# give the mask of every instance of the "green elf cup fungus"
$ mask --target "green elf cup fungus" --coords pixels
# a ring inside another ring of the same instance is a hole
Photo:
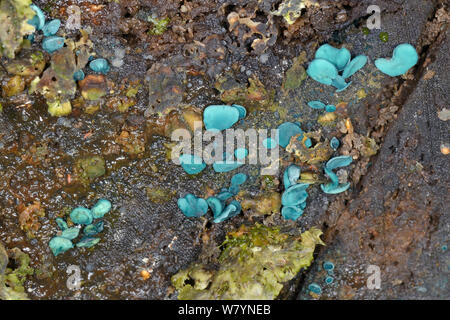
[[[67,229],[68,227],[67,223],[61,218],[56,218],[55,220],[59,228],[63,231]]]
[[[217,193],[217,198],[222,201],[225,201],[233,197],[233,193],[232,193],[227,190],[223,190],[225,191],[221,191],[218,195]]]
[[[107,213],[111,210],[112,205],[110,201],[106,199],[100,199],[94,206],[91,210],[91,212],[93,216],[94,219],[101,218]]]
[[[299,179],[301,172],[301,168],[295,165],[289,165],[284,172],[283,177],[283,181],[285,189],[286,190],[290,187],[296,184],[297,184],[297,180]]]
[[[325,111],[328,112],[335,112],[336,110],[336,106],[332,105],[328,105],[325,107]]]
[[[239,112],[239,120],[240,120],[246,117],[247,113],[246,108],[240,105],[233,104],[232,107],[236,108]]]
[[[277,147],[278,145],[275,140],[271,138],[268,138],[263,141],[263,146],[267,149],[273,149]]]
[[[323,269],[326,271],[330,271],[334,270],[335,267],[333,263],[329,261],[325,261],[323,264]]]
[[[345,80],[354,74],[365,66],[368,60],[367,56],[363,55],[359,55],[350,61],[350,62],[345,68],[342,75],[342,76]]]
[[[104,227],[104,222],[102,221],[96,222],[98,223],[88,225],[84,228],[83,233],[84,235],[89,236],[93,236],[103,231]]]
[[[324,44],[316,51],[315,56],[316,59],[322,59],[326,60],[331,63],[340,71],[344,70],[351,58],[351,54],[349,50],[345,48],[337,49],[328,44]]]
[[[299,206],[286,206],[282,208],[281,213],[284,219],[289,220],[295,221],[302,216],[303,212],[304,212],[302,208]]]
[[[336,169],[336,168],[348,166],[352,161],[352,156],[341,156],[330,159],[327,163],[324,170],[325,172],[330,178],[332,182],[327,184],[321,184],[321,188],[324,193],[331,194],[337,194],[346,191],[350,187],[350,183],[339,184],[339,180],[336,174],[332,170]]]
[[[31,3],[30,7],[36,14],[33,18],[28,21],[28,25],[29,24],[35,27],[36,30],[40,30],[44,27],[45,23],[45,16],[41,9],[35,5]]]
[[[299,184],[297,184],[290,187],[283,193],[282,198],[282,205],[285,206],[295,206],[305,202],[308,196],[307,192],[305,190],[308,188],[309,184],[303,183]]]
[[[325,104],[320,101],[311,101],[307,103],[308,105],[309,106],[314,109],[320,110],[325,108],[326,106]]]
[[[236,158],[239,160],[242,160],[246,158],[249,152],[248,151],[246,148],[237,148],[234,153]],[[225,159],[229,159],[228,157],[224,157]]]
[[[80,81],[84,79],[85,78],[85,74],[83,70],[79,69],[81,70],[75,71],[73,75],[73,79],[76,81]]]
[[[200,157],[194,155],[186,154],[182,154],[179,159],[182,167],[186,172],[187,173],[192,175],[197,174],[204,170],[206,167],[206,165]]]
[[[303,133],[302,129],[297,124],[289,122],[288,122],[281,124],[278,128],[278,143],[281,147],[286,148],[288,145],[292,137],[297,135]]]
[[[391,59],[383,59],[385,58],[377,59],[375,62],[376,67],[382,72],[392,77],[400,76],[404,74],[411,68],[417,64],[419,57],[416,50],[412,45],[408,44],[401,44],[394,49],[393,56]]]
[[[244,165],[244,163],[236,161],[233,161],[228,160],[224,161],[219,161],[214,163],[213,166],[214,171],[218,173],[228,172],[236,169]]]
[[[72,240],[78,237],[80,230],[80,229],[76,227],[71,227],[73,228],[69,228],[63,231],[60,236],[61,237],[65,238],[69,240]]]
[[[198,198],[195,196],[191,194],[187,194],[184,198],[180,198],[177,202],[178,206],[183,213],[186,217],[200,217],[206,214],[208,209],[208,204],[205,199]]]
[[[223,105],[210,105],[204,110],[203,117],[205,128],[208,130],[217,130],[221,131],[230,128],[240,119],[242,112],[241,108],[231,106]]]
[[[93,214],[92,216],[91,210],[88,209],[83,207],[79,207],[75,209],[70,213],[70,217],[72,221],[76,224],[88,225],[92,223],[93,219]]]
[[[95,238],[87,237],[85,238],[84,238],[79,242],[75,245],[78,247],[83,247],[88,248],[92,247],[98,243],[99,243],[100,239],[101,238]]]
[[[237,201],[233,201],[219,214],[214,216],[214,223],[219,223],[231,218],[237,215],[241,212],[242,208],[239,202]]]
[[[214,216],[219,216],[222,212],[224,208],[224,202],[219,199],[220,198],[214,197],[209,197],[206,201],[211,209]]]
[[[110,71],[110,67],[108,62],[106,59],[102,58],[92,60],[89,64],[89,68],[95,72],[99,73],[106,74]]]
[[[42,29],[44,36],[46,37],[55,35],[58,31],[60,27],[61,23],[62,22],[58,19],[54,19],[46,23]]]
[[[314,283],[312,283],[308,286],[308,290],[313,293],[319,295],[322,293],[322,289],[321,288],[318,284]]]
[[[69,239],[62,237],[57,237],[59,236],[52,238],[49,243],[49,246],[54,256],[58,256],[60,254],[65,252],[74,247],[72,243]]]
[[[338,75],[335,79],[334,78],[331,84],[333,86],[337,89],[336,92],[341,92],[348,88],[348,87],[352,82],[347,83],[344,78]]]
[[[237,174],[236,174],[232,177],[231,182],[232,185],[237,185],[237,186],[241,185],[247,181],[247,175],[243,173],[239,173]]]
[[[310,64],[307,70],[307,74],[316,81],[323,84],[328,85],[332,85],[333,81],[338,75],[338,71],[334,64],[324,59],[314,59]]]
[[[51,36],[44,38],[44,40],[42,42],[42,48],[47,52],[51,54],[52,53],[60,49],[64,46],[64,41],[66,40],[62,37],[56,36]]]
[[[336,151],[338,149],[340,145],[340,141],[335,137],[333,137],[330,142],[330,147],[334,150]]]
[[[337,169],[335,168],[343,167],[347,166],[351,164],[353,159],[352,158],[351,156],[339,156],[331,159],[327,162],[326,167],[327,169],[332,170]]]

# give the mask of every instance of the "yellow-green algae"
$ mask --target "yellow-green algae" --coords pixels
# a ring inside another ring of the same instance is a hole
[[[252,299],[263,300],[276,299],[286,282],[294,278],[301,269],[309,267],[313,260],[313,254],[317,244],[325,245],[320,238],[322,231],[314,227],[298,236],[282,233],[279,228],[272,228],[257,224],[253,227],[242,226],[236,231],[228,234],[226,240],[222,245],[224,249],[219,258],[219,270],[208,269],[205,265],[195,263],[188,268],[179,272],[172,277],[172,283],[178,291],[178,299],[183,300],[202,300],[206,299],[223,300],[233,300]]]

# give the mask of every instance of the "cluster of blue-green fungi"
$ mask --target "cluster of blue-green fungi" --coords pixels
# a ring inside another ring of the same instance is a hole
[[[352,156],[338,156],[340,157],[335,157],[329,160],[326,164],[324,170],[325,174],[331,179],[331,182],[326,184],[321,184],[322,191],[328,194],[337,194],[346,191],[350,187],[350,183],[345,183],[343,184],[339,183],[339,179],[337,175],[333,171],[334,169],[342,167],[346,167],[352,163]]]
[[[340,92],[346,89],[352,82],[347,83],[346,80],[359,70],[364,67],[367,62],[367,56],[361,55],[354,57],[356,58],[351,59],[351,54],[349,50],[345,48],[337,49],[328,44],[324,44],[316,51],[314,60],[310,64],[307,70],[307,73],[310,77],[319,82],[326,85],[331,85],[335,87],[337,92]]]
[[[83,235],[80,241],[76,243],[76,247],[84,247],[89,248],[97,244],[100,240],[100,238],[94,236],[103,231],[104,225],[103,221],[94,221],[97,219],[101,219],[104,215],[110,211],[112,206],[110,201],[105,199],[101,199],[90,209],[83,207],[78,207],[72,210],[70,214],[70,219],[76,226],[69,228],[67,222],[61,218],[56,218],[56,223],[61,230],[59,231],[57,236],[53,237],[49,242],[49,246],[52,252],[55,256],[65,252],[74,247],[73,242],[71,242],[79,236],[82,226],[84,226]]]
[[[283,177],[283,181],[285,190],[282,196],[282,203],[283,207],[281,212],[283,217],[286,219],[295,221],[302,215],[304,210],[306,207],[306,200],[308,196],[306,190],[310,185],[307,183],[296,183],[300,177],[301,171],[300,167],[295,165],[291,165],[286,168]]]
[[[27,22],[34,27],[36,31],[42,31],[44,36],[42,43],[42,48],[50,54],[62,48],[65,42],[65,38],[56,35],[61,25],[61,21],[59,19],[55,19],[46,22],[45,16],[42,10],[34,4],[30,4],[30,8],[36,13],[34,17]],[[94,59],[90,56],[89,68],[95,72],[105,74],[110,70],[107,60],[102,58]],[[82,69],[75,71],[73,77],[75,81],[84,80],[85,75]],[[28,40],[34,42],[35,34],[28,35]]]
[[[336,110],[336,106],[334,105],[326,105],[325,103],[315,100],[317,101],[311,101],[307,103],[312,109],[320,110],[324,110],[323,109],[327,112],[335,112]]]
[[[231,106],[225,105],[211,105],[206,108],[203,113],[203,122],[207,131],[222,131],[230,128],[241,119],[245,118],[247,112],[245,107],[235,104]],[[242,148],[235,150],[234,155],[237,160],[233,160],[233,155],[224,154],[223,159],[213,163],[213,168],[215,172],[228,172],[236,169],[245,164],[243,161],[248,154],[248,150]],[[182,154],[179,159],[182,167],[189,175],[198,174],[206,168],[206,164],[204,162],[199,156],[188,154]]]
[[[325,284],[329,285],[333,283],[334,281],[334,269],[335,267],[333,263],[329,261],[325,261],[322,266],[323,268],[327,273],[327,275],[324,280]],[[322,289],[320,285],[316,283],[311,283],[308,287],[308,291],[313,293],[316,295],[321,295],[322,293]]]
[[[238,173],[232,177],[230,187],[228,188],[223,188],[217,195],[204,199],[196,197],[195,195],[189,194],[182,198],[178,199],[177,205],[186,217],[200,217],[206,214],[209,206],[213,214],[214,220],[213,218],[214,223],[220,223],[237,215],[242,211],[241,204],[237,201],[231,199],[239,193],[241,185],[246,182],[248,176],[242,173]]]
[[[365,66],[368,60],[367,56],[363,55],[359,55],[352,59],[350,51],[345,48],[338,49],[333,47],[328,44],[324,44],[315,52],[315,58],[310,64],[307,70],[307,74],[316,81],[326,85],[332,85],[337,89],[336,92],[344,91],[352,82],[346,83],[347,79]],[[382,72],[392,77],[403,75],[411,68],[417,64],[418,60],[418,54],[414,47],[409,44],[400,44],[394,50],[392,58],[388,59],[381,58],[375,61],[376,67]]]

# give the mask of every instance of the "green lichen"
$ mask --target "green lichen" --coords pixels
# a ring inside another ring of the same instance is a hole
[[[307,78],[307,74],[305,69],[302,64],[306,61],[306,53],[304,50],[299,57],[295,58],[292,66],[286,73],[285,80],[284,78],[283,88],[289,90],[299,88],[304,80]]]
[[[15,269],[7,268],[8,262],[9,260],[5,248],[0,244],[0,299],[5,300],[24,300],[28,299],[23,285],[27,277],[34,274],[34,270],[29,266],[30,262],[30,257],[17,248],[11,249],[11,256],[17,266]]]
[[[105,164],[105,160],[100,156],[89,156],[78,160],[75,165],[75,170],[82,184],[87,185],[96,178],[104,175],[106,171]]]
[[[278,9],[271,14],[278,16],[282,16],[289,25],[293,24],[302,14],[302,9],[313,6],[319,6],[318,2],[311,0],[285,0],[279,5]]]
[[[176,192],[175,191],[168,188],[154,187],[147,187],[146,190],[147,197],[148,197],[150,201],[156,203],[161,204],[169,202],[176,194]]]
[[[219,258],[219,270],[210,270],[202,264],[194,264],[187,269],[181,271],[172,277],[172,283],[178,291],[178,299],[183,300],[189,299],[198,300],[208,299],[215,300],[229,300],[254,299],[261,300],[276,299],[286,282],[294,278],[300,270],[308,267],[313,260],[313,255],[316,245],[324,244],[320,238],[322,232],[318,229],[312,228],[299,236],[295,236],[280,232],[279,228],[271,228],[259,225],[250,228],[243,226],[233,233],[229,233],[222,247],[224,248]]]
[[[154,35],[162,35],[167,29],[170,20],[168,17],[159,19],[150,17],[148,17],[148,21],[152,23],[153,24],[153,28],[147,32],[149,33],[147,34]]]
[[[4,64],[5,69],[11,74],[16,75],[22,76],[26,77],[31,76],[31,77],[38,76],[41,74],[45,67],[46,62],[43,53],[39,51],[33,52],[34,51],[29,51],[25,53],[20,57],[14,60],[8,62]]]
[[[9,58],[14,58],[16,53],[22,45],[24,36],[33,33],[36,29],[31,25],[26,22],[34,17],[35,13],[30,7],[32,0],[0,0],[0,19],[1,23],[0,34],[0,56],[5,56]]]

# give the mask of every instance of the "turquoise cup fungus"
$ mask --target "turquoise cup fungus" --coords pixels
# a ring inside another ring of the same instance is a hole
[[[326,60],[331,63],[336,67],[338,71],[342,71],[346,67],[349,62],[351,58],[351,54],[349,50],[345,48],[337,49],[328,44],[324,44],[316,51],[315,56],[316,59],[322,59]]]
[[[285,189],[286,190],[297,183],[298,178],[299,179],[301,172],[301,168],[296,165],[292,164],[285,169],[283,176],[283,181]]]
[[[321,110],[321,109],[325,109],[326,105],[327,104],[325,104],[320,101],[311,101],[307,103],[308,105],[309,106],[314,109]]]
[[[244,163],[237,161],[233,161],[228,160],[224,161],[219,161],[214,163],[213,166],[214,171],[218,173],[228,172],[236,169],[244,165]]]
[[[54,19],[46,23],[42,29],[44,36],[46,36],[46,37],[55,35],[58,31],[60,27],[61,23],[62,22],[58,19]]]
[[[218,130],[220,131],[231,128],[240,118],[242,114],[242,110],[240,108],[226,105],[210,105],[204,110],[203,115],[203,120],[206,130]]]
[[[106,59],[102,58],[92,60],[89,64],[89,68],[95,72],[99,73],[106,74],[110,71],[110,67],[108,62]]]
[[[72,240],[78,237],[80,230],[80,229],[76,227],[71,227],[73,228],[69,228],[63,231],[62,232],[60,236],[60,237],[65,238],[69,240]]]
[[[57,236],[57,237],[52,238],[49,243],[49,246],[54,256],[58,256],[60,254],[65,252],[74,247],[72,242],[69,239],[62,237]]]
[[[185,171],[185,172],[192,175],[197,174],[204,170],[206,167],[206,165],[200,157],[194,155],[188,154],[184,154],[179,157],[180,164]]]
[[[208,209],[208,204],[206,200],[197,197],[191,194],[188,194],[183,198],[178,199],[177,204],[180,209],[186,217],[200,217],[206,214]]]
[[[91,212],[92,214],[94,219],[101,218],[107,213],[111,210],[112,205],[110,201],[106,199],[101,199],[92,207]]]
[[[338,75],[338,71],[334,64],[324,59],[314,59],[310,64],[307,70],[307,74],[316,81],[323,84],[328,85],[332,85],[333,81]]]
[[[350,62],[345,68],[342,75],[342,76],[345,80],[354,74],[365,66],[368,60],[367,56],[363,55],[359,55],[350,61]]]
[[[44,40],[42,42],[42,49],[51,54],[52,53],[60,49],[64,46],[64,41],[66,40],[62,37],[56,36],[51,36],[44,38]]]
[[[28,22],[27,23],[35,27],[36,30],[40,30],[44,27],[45,23],[45,16],[42,10],[34,4],[31,4],[30,7],[36,14],[32,19],[28,20]]]
[[[305,202],[308,196],[306,190],[309,186],[309,184],[306,184],[302,183],[300,184],[296,184],[288,188],[282,195],[282,205],[285,206],[295,206]]]
[[[278,127],[278,143],[281,147],[286,148],[290,141],[293,136],[303,133],[303,132],[299,125],[289,122],[285,122]]]
[[[418,63],[419,57],[416,50],[412,45],[408,44],[399,44],[394,50],[393,55],[391,59],[383,59],[385,58],[377,59],[375,62],[376,67],[382,72],[392,77],[400,76],[406,73],[407,71]]]
[[[98,238],[86,237],[82,239],[80,239],[82,240],[75,245],[78,247],[83,247],[88,248],[92,247],[98,243],[102,239]]]
[[[286,206],[282,208],[281,213],[284,219],[289,220],[295,221],[302,216],[303,212],[303,209],[299,206]]]
[[[231,218],[237,215],[241,212],[242,208],[239,202],[234,200],[220,213],[216,215],[214,215],[214,223],[219,223]]]
[[[74,209],[73,209],[70,215],[71,220],[76,224],[87,225],[91,224],[93,220],[93,216],[91,210],[88,209],[83,207],[78,207]]]

